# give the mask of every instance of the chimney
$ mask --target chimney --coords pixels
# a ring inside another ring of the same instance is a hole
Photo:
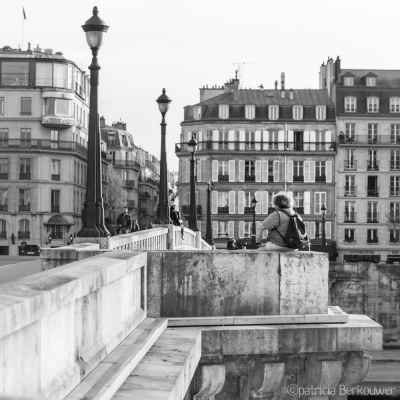
[[[338,55],[337,58],[335,62],[335,82],[339,82],[340,81],[341,69],[341,61]]]
[[[31,44],[32,43],[28,42],[28,51],[31,51]]]
[[[275,90],[277,90],[278,86],[278,82],[276,79],[275,84]]]
[[[239,83],[239,79],[235,79],[237,78],[233,79],[229,80],[231,81],[226,82],[224,88],[224,92],[227,93],[233,92],[234,96],[234,101],[238,101]]]
[[[105,119],[102,115],[100,118],[100,127],[103,128],[105,127]]]
[[[282,72],[281,75],[281,90],[284,91],[285,89],[285,73]]]
[[[290,89],[289,94],[289,99],[292,100],[294,99],[294,94],[293,89]]]

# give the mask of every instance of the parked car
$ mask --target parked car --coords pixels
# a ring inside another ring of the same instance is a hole
[[[24,248],[24,254],[22,255],[31,256],[39,256],[41,251],[41,246],[39,245],[25,245]]]

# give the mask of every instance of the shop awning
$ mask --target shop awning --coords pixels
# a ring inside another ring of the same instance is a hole
[[[57,214],[53,216],[46,222],[44,222],[44,225],[49,226],[71,226],[75,224],[74,222],[70,222],[60,214]]]

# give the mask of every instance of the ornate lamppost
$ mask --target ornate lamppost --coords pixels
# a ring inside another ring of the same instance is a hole
[[[211,195],[212,185],[210,181],[208,182],[207,197],[207,218],[206,235],[205,239],[208,244],[212,246],[214,245],[213,238],[212,226],[211,215]]]
[[[321,208],[322,214],[322,250],[323,252],[327,252],[326,249],[326,242],[325,225],[325,217],[327,209],[325,206],[325,204],[323,204]]]
[[[83,227],[77,234],[78,237],[106,237],[110,235],[104,224],[104,211],[102,194],[101,165],[100,130],[99,124],[98,107],[98,97],[99,75],[100,66],[97,58],[98,52],[102,44],[104,34],[109,28],[102,19],[98,18],[98,7],[93,7],[93,15],[82,27],[86,35],[87,42],[92,52],[92,62],[89,67],[90,73],[90,102],[88,144],[87,175],[86,200],[84,204],[83,217]]]
[[[170,224],[168,198],[168,188],[167,169],[166,146],[166,128],[165,115],[169,109],[169,105],[172,101],[166,94],[165,88],[164,90],[163,88],[162,93],[156,101],[162,116],[161,129],[161,145],[160,168],[159,198],[159,202],[158,207],[156,224]]]
[[[194,174],[195,166],[195,158],[194,156],[196,151],[197,145],[197,141],[193,136],[187,146],[189,151],[191,152],[190,169],[190,209],[189,224],[189,228],[193,231],[199,231],[197,224],[196,196],[195,195],[195,178]]]
[[[256,247],[256,224],[255,220],[256,212],[256,206],[258,202],[254,195],[254,197],[251,202],[253,209],[253,217],[252,236],[252,248],[255,249]]]

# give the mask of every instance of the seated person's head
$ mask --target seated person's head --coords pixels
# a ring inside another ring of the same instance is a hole
[[[236,243],[235,239],[229,239],[227,243],[227,249],[235,249],[236,247]]]
[[[282,191],[280,191],[273,196],[273,205],[278,208],[282,209],[289,208],[293,208],[294,202],[292,194]]]

